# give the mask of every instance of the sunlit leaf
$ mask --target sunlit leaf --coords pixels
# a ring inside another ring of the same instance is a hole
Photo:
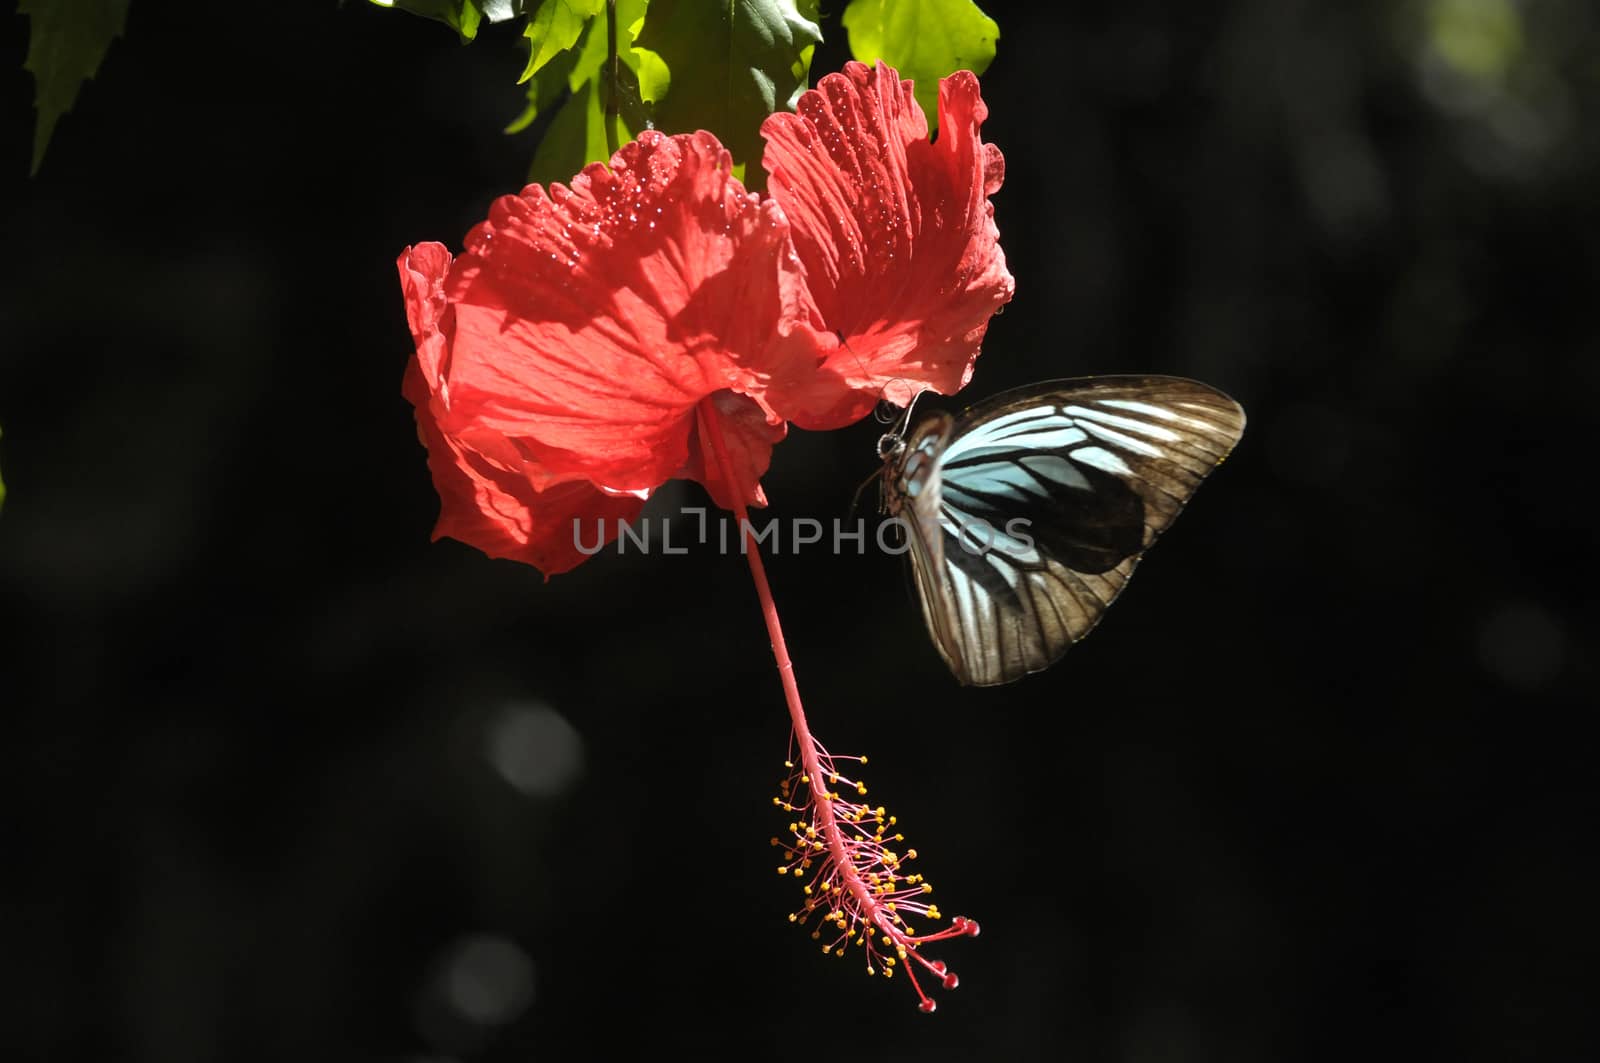
[[[528,181],[547,184],[555,180],[567,184],[588,162],[609,161],[612,151],[606,135],[605,98],[606,90],[599,78],[586,82],[573,92],[557,113],[540,142],[528,174]],[[634,138],[636,130],[626,121],[626,109],[621,109],[614,128],[615,143],[619,146]],[[631,82],[633,74],[624,67],[623,81]]]
[[[739,161],[760,157],[759,126],[773,110],[791,107],[805,87],[807,52],[821,37],[817,24],[792,0],[655,0],[650,5],[636,45],[655,53],[670,71],[670,87],[656,105],[654,118],[661,129],[673,133],[706,129],[716,134]]]
[[[669,90],[671,82],[670,71],[665,61],[655,52],[642,48],[631,48],[634,71],[638,79],[641,99],[652,104],[661,100]],[[642,27],[642,19],[631,28],[635,36]]]
[[[609,79],[604,68],[608,53],[606,20],[601,16],[590,20],[580,34],[574,47],[560,53],[527,82],[527,103],[521,115],[506,129],[507,133],[519,132],[532,123],[539,114],[561,102],[569,91],[574,93],[591,81],[601,84],[603,92],[609,93]],[[650,119],[648,102],[656,97],[646,94],[641,82],[648,77],[654,91],[664,91],[667,78],[664,64],[655,56],[632,47],[633,38],[642,22],[647,0],[621,0],[618,4],[618,56],[621,63],[618,110],[627,128],[637,131],[646,127]]]
[[[579,56],[578,49],[570,49],[557,55],[553,60],[546,64],[531,78],[524,81],[525,95],[525,107],[521,114],[506,127],[504,132],[508,134],[519,133],[529,127],[541,113],[560,104],[569,95],[568,79]]]
[[[557,56],[575,46],[583,32],[593,18],[605,9],[605,0],[542,0],[535,14],[528,23],[523,35],[530,41],[530,58],[520,80],[528,81]]]
[[[851,0],[842,17],[854,58],[870,64],[880,59],[897,70],[901,77],[915,80],[915,94],[932,127],[937,121],[938,79],[963,69],[982,75],[994,58],[999,26],[970,0]]]
[[[655,54],[635,46],[635,40],[643,26],[648,0],[619,0],[617,5],[618,59],[631,70],[640,84],[640,95],[645,100],[656,100],[665,92],[668,76],[665,65]],[[570,79],[574,90],[585,80],[603,75],[603,67],[608,55],[605,20],[600,18],[594,24],[595,28],[581,46],[581,53]]]
[[[93,77],[103,60],[112,40],[122,34],[129,0],[20,0],[17,12],[29,17],[29,51],[23,67],[34,75],[35,103],[37,116],[30,171],[37,173],[58,119],[71,110],[82,82]]]

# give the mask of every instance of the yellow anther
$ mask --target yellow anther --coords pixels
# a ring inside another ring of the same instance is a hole
[[[841,777],[837,773],[830,772],[827,780],[831,783],[837,783]]]
[[[892,957],[885,957],[884,962],[886,967],[892,967],[897,963],[896,958]]]
[[[882,944],[886,947],[893,945],[892,939],[887,935],[882,935]]]
[[[817,832],[814,826],[808,824],[805,831],[807,838],[816,838]]]
[[[897,910],[895,902],[889,902],[885,904],[885,909],[891,912],[893,912]]]
[[[874,810],[876,815],[880,817],[884,816],[886,813],[885,807],[880,805]]]
[[[886,979],[892,977],[895,971],[891,968],[886,968],[884,971],[884,976]]]
[[[897,817],[891,815],[888,820],[889,824],[893,825],[897,823]],[[880,808],[880,813],[882,811]]]
[[[858,782],[856,785],[856,790],[859,795],[864,795],[868,792],[866,785],[862,782]]]
[[[865,766],[868,762],[868,757],[864,755],[859,758],[859,763]]]
[[[798,922],[798,915],[795,913],[789,913],[788,919],[791,923]]]
[[[788,870],[787,866],[780,866],[776,868],[778,875],[783,875],[787,874]]]
[[[931,883],[923,883],[921,892],[925,894],[933,892],[933,888]]]
[[[820,841],[814,841],[811,843],[813,851],[822,851],[827,847]]]
[[[809,775],[805,774],[800,774],[799,781],[803,784],[809,784],[810,780]]]
[[[804,886],[803,887],[803,893],[808,896],[812,894],[812,888],[809,884]]]
[[[873,967],[869,965],[866,968],[866,973],[868,976],[872,976],[876,973]]]
[[[772,846],[778,846],[780,843],[779,839],[775,836],[769,839]]]
[[[842,958],[845,954],[845,949],[842,947],[838,947],[835,951],[835,955]]]
[[[907,950],[903,945],[896,948],[896,953],[899,958],[903,960],[906,958]]]
[[[793,769],[794,765],[791,761],[787,760],[784,763],[784,767],[788,769]]]

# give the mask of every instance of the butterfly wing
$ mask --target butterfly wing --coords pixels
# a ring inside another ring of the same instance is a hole
[[[1048,382],[999,395],[951,419],[943,415],[920,423],[908,439],[905,453],[885,478],[890,507],[909,523],[912,562],[930,635],[958,680],[969,685],[998,685],[1046,668],[1091,630],[1125,585],[1143,553],[1175,518],[1206,475],[1227,456],[1242,434],[1245,415],[1236,402],[1207,385],[1174,377],[1110,376]]]

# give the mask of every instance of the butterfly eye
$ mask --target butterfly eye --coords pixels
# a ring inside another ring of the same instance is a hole
[[[877,447],[878,455],[880,460],[887,461],[895,460],[903,453],[905,446],[903,438],[896,433],[887,433],[880,437]]]

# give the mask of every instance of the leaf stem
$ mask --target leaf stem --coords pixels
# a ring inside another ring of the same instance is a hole
[[[618,95],[620,91],[620,76],[617,40],[616,0],[607,0],[606,8],[607,26],[607,72],[609,87],[605,103],[604,122],[607,147],[610,154],[615,154],[618,149],[617,123],[619,114]]]

